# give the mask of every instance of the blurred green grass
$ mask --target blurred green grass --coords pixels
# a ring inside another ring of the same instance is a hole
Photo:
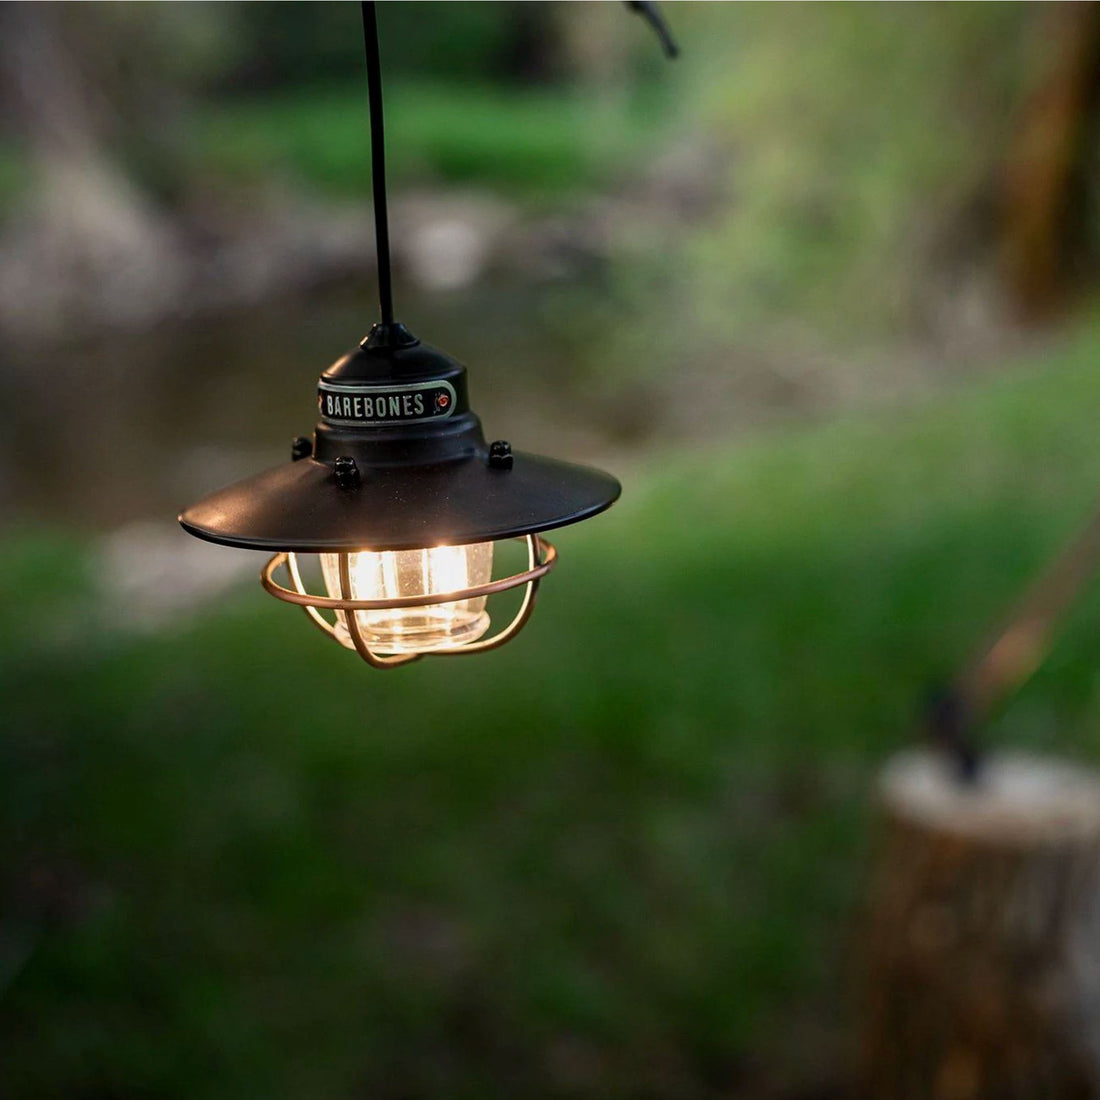
[[[530,198],[555,197],[603,184],[625,169],[642,148],[652,147],[661,110],[658,95],[605,97],[557,88],[507,88],[486,84],[403,80],[386,83],[386,124],[388,133],[401,137],[388,143],[387,166],[392,181],[471,183]],[[192,171],[251,183],[277,171],[323,192],[361,198],[370,188],[365,90],[359,81],[345,87],[300,89],[201,105],[197,110],[191,142]]]
[[[2,795],[9,900],[1,926],[9,955],[24,960],[2,998],[0,1049],[9,1095],[374,1097],[519,1095],[712,1096],[738,1082],[750,1054],[779,1072],[821,1079],[808,1019],[827,1032],[842,1027],[853,919],[868,835],[870,782],[880,761],[910,737],[922,692],[956,666],[1033,570],[1088,513],[1100,485],[1098,323],[1090,324],[1054,352],[909,408],[658,459],[627,474],[625,498],[605,517],[559,536],[562,561],[525,636],[499,652],[470,662],[428,662],[391,675],[373,674],[256,588],[156,636],[135,636],[106,626],[86,548],[57,535],[27,533],[4,544],[0,684],[4,701]],[[1093,591],[1074,615],[1047,665],[997,723],[996,738],[1093,759],[1100,754],[1100,601]]]

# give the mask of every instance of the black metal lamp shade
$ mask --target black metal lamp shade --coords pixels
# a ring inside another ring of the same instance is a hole
[[[621,488],[615,479],[598,470],[525,453],[514,453],[511,469],[491,467],[488,447],[484,444],[473,453],[450,461],[410,467],[359,467],[361,480],[355,489],[341,489],[333,466],[312,458],[281,465],[211,494],[183,511],[179,521],[188,532],[209,541],[242,548],[313,553],[346,550],[402,550],[441,545],[460,545],[532,534],[571,524],[603,511],[618,497]]]
[[[384,667],[413,660],[425,652],[440,654],[481,652],[511,638],[528,620],[539,581],[553,565],[557,554],[539,533],[585,519],[608,508],[621,493],[618,480],[598,470],[512,450],[503,440],[488,444],[468,403],[465,368],[447,355],[421,344],[400,324],[379,324],[361,346],[323,373],[317,390],[320,416],[312,442],[296,440],[294,460],[211,494],[184,511],[178,519],[187,532],[215,543],[276,552],[261,574],[265,588],[277,597],[303,606],[314,622],[373,665]],[[528,540],[528,569],[511,577],[470,583],[464,566],[442,558],[442,548],[471,548],[517,536]],[[426,626],[462,609],[462,618],[483,622],[477,610],[487,595],[526,584],[522,610],[505,630],[491,638],[453,636]],[[320,554],[331,565],[330,596],[313,596],[305,591],[295,554]],[[356,569],[413,570],[415,577],[374,586],[356,581]],[[417,623],[372,636],[369,619],[385,612]],[[285,566],[292,587],[278,584],[273,575]],[[335,612],[332,622],[321,611]]]

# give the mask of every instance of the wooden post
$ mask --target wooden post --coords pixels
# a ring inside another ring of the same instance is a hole
[[[896,757],[883,772],[878,792],[881,809],[880,842],[872,877],[863,951],[859,1074],[862,1096],[883,1100],[1091,1100],[1100,1096],[1100,777],[1075,765],[1023,754],[995,754],[985,760],[976,784],[965,785],[940,753],[918,749]]]
[[[1088,169],[1088,139],[1096,105],[1094,90],[1100,63],[1100,9],[1092,2],[1038,5],[1031,40],[1039,45],[1035,52],[1043,68],[1023,104],[998,178],[1001,263],[1010,295],[1026,320],[1042,320],[1065,301],[1067,276],[1075,256],[1069,246],[1080,236],[1080,215],[1075,208],[1074,188]]]

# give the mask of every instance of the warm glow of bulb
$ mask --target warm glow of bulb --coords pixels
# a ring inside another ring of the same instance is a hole
[[[438,547],[401,551],[360,551],[349,554],[350,598],[360,600],[381,600],[412,596],[443,594],[482,585],[491,581],[493,542],[450,547]],[[453,602],[396,609],[354,612],[362,636],[371,649],[383,653],[423,652],[469,643],[484,635],[489,625],[485,596]],[[341,597],[339,554],[321,554],[321,564],[325,583],[330,596]],[[337,612],[335,635],[342,644],[354,649],[344,612]]]

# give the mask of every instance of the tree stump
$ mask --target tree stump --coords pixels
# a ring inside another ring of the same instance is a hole
[[[1083,768],[1044,758],[1008,753],[987,759],[974,786],[963,786],[942,754],[916,750],[896,757],[883,772],[878,791],[882,812],[881,840],[871,881],[867,933],[863,941],[859,1069],[861,1095],[880,1100],[1089,1100],[1100,1097],[1100,778]]]

